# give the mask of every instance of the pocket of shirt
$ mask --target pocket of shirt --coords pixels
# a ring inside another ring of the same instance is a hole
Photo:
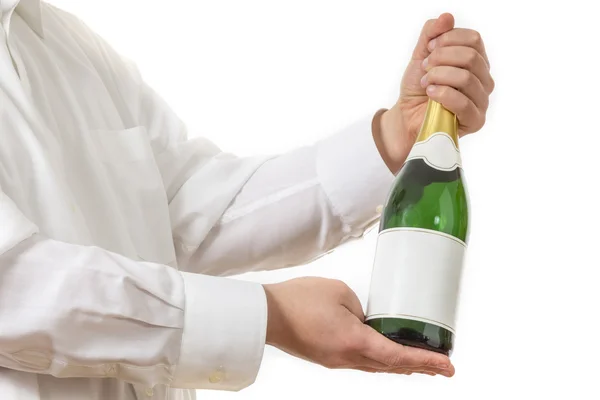
[[[175,257],[167,197],[160,172],[158,168],[145,126],[138,126],[122,130],[96,130],[92,132],[97,144],[98,156],[104,165],[111,189],[121,209],[120,217],[124,219],[137,255],[142,260],[175,266]]]

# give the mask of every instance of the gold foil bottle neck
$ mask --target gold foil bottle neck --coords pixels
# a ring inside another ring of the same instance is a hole
[[[443,132],[449,135],[454,142],[457,148],[459,148],[458,127],[458,121],[455,115],[444,107],[439,103],[433,100],[429,99],[423,123],[416,141],[417,143],[428,140],[434,133]]]

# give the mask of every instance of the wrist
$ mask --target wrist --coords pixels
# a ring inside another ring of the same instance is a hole
[[[390,110],[384,109],[377,112],[373,120],[372,131],[376,146],[384,162],[394,175],[399,171],[410,151],[412,145],[409,139],[409,135],[406,131],[406,125],[401,111],[396,104]]]

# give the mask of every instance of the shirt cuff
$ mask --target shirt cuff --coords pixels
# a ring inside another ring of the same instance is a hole
[[[361,233],[380,216],[381,208],[385,202],[395,177],[384,162],[376,146],[372,132],[373,115],[362,119],[338,133],[318,143],[317,164],[317,172],[322,186],[330,201],[335,213],[339,215],[345,226],[346,234],[352,234]]]
[[[266,296],[261,284],[244,281],[182,272],[185,287],[186,299],[184,327],[180,357],[171,386],[175,388],[238,391],[251,385],[256,380],[262,360],[266,340],[267,310]]]

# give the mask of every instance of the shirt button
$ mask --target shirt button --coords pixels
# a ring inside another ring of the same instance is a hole
[[[224,378],[224,368],[221,366],[210,375],[208,379],[210,383],[215,384],[220,383]]]
[[[381,214],[383,211],[383,207],[384,206],[381,205],[377,206],[376,211],[377,214]]]
[[[148,397],[152,397],[154,393],[152,388],[147,388],[146,390],[146,394]]]

